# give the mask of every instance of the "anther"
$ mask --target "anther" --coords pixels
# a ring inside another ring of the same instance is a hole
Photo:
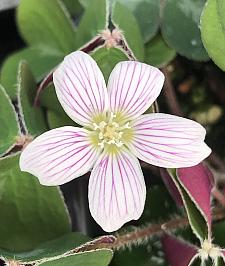
[[[120,126],[120,124],[112,120],[117,116],[115,114],[111,112],[108,117],[109,120],[107,122],[103,120],[99,124],[93,123],[94,129],[94,130],[98,130],[98,141],[99,139],[98,146],[99,146],[104,149],[104,145],[107,144],[111,145],[115,145],[118,147],[122,147],[120,146],[124,145],[123,141],[121,140],[124,133],[122,130],[130,128],[129,123],[128,121],[124,126]]]
[[[99,129],[99,126],[95,123],[93,123],[94,129],[95,130]]]
[[[99,139],[103,139],[104,137],[103,133],[101,131],[99,134]]]

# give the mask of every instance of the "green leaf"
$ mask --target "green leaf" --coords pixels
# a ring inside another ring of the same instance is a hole
[[[208,60],[208,56],[203,46],[200,34],[199,25],[200,16],[205,2],[205,0],[166,0],[164,6],[162,16],[162,34],[169,46],[174,48],[178,53],[190,59],[202,61]]]
[[[73,17],[79,16],[82,12],[83,10],[82,5],[78,2],[80,1],[68,0],[62,0],[68,11]]]
[[[165,42],[161,36],[162,35],[157,35],[157,36],[145,45],[145,61],[146,63],[157,67],[161,67],[166,65],[172,60],[173,60],[176,55],[176,51],[172,48],[169,47]]]
[[[107,22],[106,13],[106,1],[100,0],[92,0],[87,6],[85,10],[84,14],[81,19],[81,21],[77,29],[77,36],[79,36],[79,38],[77,38],[77,43],[76,47],[78,48],[88,42],[93,38],[98,35],[100,31],[105,29],[106,27],[106,20]]]
[[[38,265],[49,266],[69,266],[73,265],[80,266],[105,266],[109,265],[110,262],[113,254],[111,250],[107,249],[103,249],[99,250],[96,250],[79,253],[74,253],[76,254],[66,256],[50,261],[45,262]]]
[[[143,38],[145,42],[149,41],[157,32],[158,28],[159,28],[160,18],[159,13],[160,15],[160,1],[158,0],[138,0],[140,1],[132,0],[117,0],[115,1],[119,2],[128,8],[133,14],[136,18],[142,34]]]
[[[0,84],[0,123],[1,127],[0,134],[0,155],[6,153],[9,149],[13,147],[16,141],[16,137],[20,135],[20,131],[16,113],[14,108],[10,100],[3,87]]]
[[[113,8],[112,16],[112,20],[115,26],[123,32],[126,41],[129,47],[137,59],[141,61],[144,59],[144,49],[142,36],[136,19],[132,13],[127,8],[127,7],[117,2],[116,2]]]
[[[222,0],[217,0],[217,9],[219,17],[220,23],[221,23],[224,34],[225,36],[225,19],[224,15],[225,9],[225,2]]]
[[[178,189],[183,200],[184,204],[186,210],[190,225],[194,234],[201,240],[207,239],[208,235],[208,230],[207,223],[204,217],[201,213],[200,211],[187,192],[177,177],[175,169],[170,169],[170,171],[169,172],[174,182]]]
[[[45,49],[50,53],[61,52],[62,54],[66,54],[74,50],[76,43],[75,29],[67,11],[66,11],[65,7],[61,1],[57,0],[21,0],[17,12],[17,17],[18,25],[20,32],[24,39],[29,45],[43,49]]]
[[[35,48],[25,48],[11,55],[5,60],[1,69],[0,80],[2,84],[5,88],[7,92],[12,99],[15,99],[17,91],[16,92],[17,77],[18,65],[21,60],[26,60],[29,64],[37,82],[40,82],[50,71],[52,69],[62,61],[63,57],[62,55],[52,55],[47,53],[46,51]]]
[[[90,4],[91,1],[87,0],[79,0],[80,4],[85,8],[87,8],[88,4]]]
[[[216,0],[208,0],[203,11],[201,18],[201,32],[202,40],[207,51],[211,59],[223,70],[225,70],[225,60],[224,56],[225,52],[225,35],[222,29],[217,9],[218,9]]]
[[[49,110],[56,112],[57,114],[64,115],[65,113],[65,112],[60,103],[57,97],[54,85],[52,84],[54,83],[50,83],[40,94],[40,102],[41,106],[45,107],[48,111]]]
[[[221,221],[219,222],[218,222],[212,225],[213,226],[212,233],[213,231],[214,243],[220,246],[221,247],[225,247],[225,240],[224,236],[225,226],[225,221]]]
[[[137,266],[137,260],[138,262],[138,266],[152,266],[152,264],[149,264],[149,262],[151,255],[151,251],[150,253],[146,246],[143,245],[141,246],[132,247],[132,249],[128,249],[122,250],[117,251],[114,256],[112,262],[112,266],[122,266],[126,265],[133,266]]]
[[[190,266],[202,266],[202,262],[200,258],[196,258],[191,264],[192,265],[187,265]],[[212,264],[208,264],[208,260],[206,261],[205,262],[205,266],[210,266],[208,265],[212,266]]]
[[[133,266],[168,266],[168,264],[165,260],[161,245],[159,238],[153,237],[152,238],[144,241],[141,244],[139,243],[130,247],[122,249],[117,250],[114,254],[113,260],[112,261],[111,266],[122,266],[126,265]]]
[[[41,245],[36,248],[32,254],[32,259],[31,256],[29,260],[35,260],[43,258],[47,258],[60,255],[72,250],[84,244],[88,241],[90,240],[90,238],[78,232],[70,232],[70,233],[63,235],[63,236],[53,240],[47,242]],[[37,252],[36,253],[36,254],[33,253]]]
[[[50,128],[51,129],[52,129],[65,126],[76,126],[80,127],[80,125],[78,125],[71,119],[65,114],[67,113],[61,114],[59,114],[53,111],[49,110],[48,112],[47,110],[47,116],[48,124]]]
[[[121,61],[127,61],[128,59],[128,58],[123,51],[117,48],[100,48],[96,50],[91,54],[91,55],[98,64],[100,68],[104,75],[106,81],[107,81],[109,76],[115,65]]]
[[[225,259],[224,259],[220,257],[218,257],[216,263],[213,265],[218,266],[225,266]]]
[[[40,94],[40,104],[47,109],[47,118],[48,124],[51,129],[60,127],[65,126],[70,126],[68,125],[74,126],[78,126],[66,113],[62,107],[57,97],[53,83],[50,83]]]
[[[0,233],[1,237],[0,248],[16,253],[31,250],[42,243],[60,236],[69,232],[70,230],[70,224],[68,214],[65,205],[58,187],[48,187],[40,185],[37,178],[27,173],[21,172],[19,168],[19,154],[13,156],[4,158],[0,160],[0,206],[1,214]]]
[[[77,232],[71,232],[64,235],[53,240],[48,241],[38,246],[33,250],[26,252],[20,253],[16,253],[3,250],[0,250],[0,255],[8,259],[13,259],[23,261],[25,262],[38,260],[60,255],[64,254],[64,253],[74,249],[85,243],[89,240],[89,237],[88,237]]]
[[[194,203],[190,198],[188,194],[183,190],[182,189],[183,197],[183,201],[184,199],[186,209],[190,223],[194,233],[201,239],[206,239],[207,237],[208,231],[206,222],[204,218],[199,211]]]
[[[29,68],[28,64],[24,61],[23,61],[19,64],[18,77],[18,103],[19,111],[21,115],[24,126],[28,134],[36,136],[46,131],[47,127],[45,122],[44,115],[41,109],[33,106],[34,100],[36,93],[37,87],[33,76]]]

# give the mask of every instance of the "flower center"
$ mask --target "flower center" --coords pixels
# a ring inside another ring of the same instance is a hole
[[[199,253],[200,257],[204,260],[207,260],[209,256],[212,260],[216,260],[220,255],[220,249],[214,245],[209,241],[208,240],[204,240],[202,244],[202,246],[200,250],[199,249]]]
[[[131,138],[132,132],[130,125],[130,122],[124,122],[124,119],[122,119],[116,115],[112,113],[110,115],[103,120],[102,121],[93,123],[94,130],[94,134],[92,135],[92,139],[95,145],[97,145],[101,147],[101,148],[105,148],[110,146],[113,147],[118,147],[118,148],[124,145]]]

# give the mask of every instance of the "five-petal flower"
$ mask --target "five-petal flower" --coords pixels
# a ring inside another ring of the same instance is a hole
[[[92,216],[105,231],[113,231],[118,229],[125,223],[133,219],[138,219],[143,212],[146,194],[146,189],[143,174],[137,158],[157,166],[171,168],[186,167],[196,165],[210,154],[210,148],[204,143],[205,129],[199,124],[191,120],[171,115],[159,113],[149,114],[143,114],[156,99],[160,93],[164,82],[164,76],[161,71],[156,68],[143,63],[128,61],[118,63],[110,75],[107,88],[102,74],[95,61],[88,55],[82,52],[74,52],[67,56],[53,74],[53,80],[58,98],[66,113],[77,123],[85,128],[67,126],[51,130],[39,136],[25,148],[20,157],[20,164],[21,170],[29,172],[38,177],[41,184],[46,185],[60,185],[84,174],[92,169],[89,182],[89,205]]]

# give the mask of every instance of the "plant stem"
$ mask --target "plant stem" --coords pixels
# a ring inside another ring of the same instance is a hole
[[[165,77],[164,90],[163,90],[165,97],[167,101],[167,103],[171,113],[175,115],[182,116],[183,114],[183,113],[177,99],[173,85],[169,74],[166,68],[165,67],[160,70],[164,73]]]
[[[107,249],[111,249],[116,250],[134,245],[142,244],[152,236],[161,235],[167,231],[173,231],[178,229],[187,227],[189,224],[188,217],[179,217],[170,220],[164,223],[156,224],[151,224],[141,228],[136,228],[128,233],[120,234],[114,235],[116,236],[110,235],[102,236],[75,249],[68,252],[66,255],[83,252],[106,248]],[[225,218],[225,208],[216,208],[213,212],[212,216],[213,222],[221,220]],[[36,261],[28,263],[12,260],[6,260],[8,264],[11,263],[18,263],[13,265],[24,266],[28,266],[37,265],[36,263],[42,261]]]
[[[225,164],[221,158],[214,152],[212,152],[208,159],[208,160],[214,167],[222,172],[225,172]]]
[[[166,68],[167,67],[165,67],[160,70],[164,73],[165,77],[164,90],[163,90],[170,112],[175,115],[182,116],[183,116],[183,112],[177,99],[174,87],[171,80],[170,76]],[[223,172],[225,172],[225,164],[221,158],[213,151],[212,152],[208,158],[207,159],[207,160],[210,164],[211,165]]]
[[[144,242],[148,239],[153,236],[160,235],[167,231],[173,231],[178,229],[187,227],[189,224],[188,217],[179,217],[170,220],[164,223],[158,224],[150,224],[145,227],[141,228],[136,228],[132,231],[128,233],[115,235],[115,237],[111,236],[108,236],[111,241],[100,241],[101,238],[95,240],[88,244],[73,250],[72,253],[75,253],[104,248],[107,248],[117,250],[121,248],[128,247],[132,245],[137,245]],[[225,218],[225,208],[216,208],[213,212],[212,217],[213,221],[217,221]],[[106,239],[107,235],[103,238]]]
[[[40,103],[39,102],[40,93],[53,81],[53,73],[55,69],[57,66],[54,69],[49,72],[49,73],[43,80],[40,84],[38,88],[37,87],[37,92],[34,101],[34,107],[38,107]],[[97,36],[94,38],[89,42],[82,47],[81,46],[80,51],[82,51],[86,53],[89,53],[93,51],[97,48],[103,45],[104,44],[104,40],[99,36]]]
[[[212,190],[212,192],[211,192],[213,196],[221,205],[221,206],[225,207],[225,197],[223,193],[219,191],[215,186]]]

